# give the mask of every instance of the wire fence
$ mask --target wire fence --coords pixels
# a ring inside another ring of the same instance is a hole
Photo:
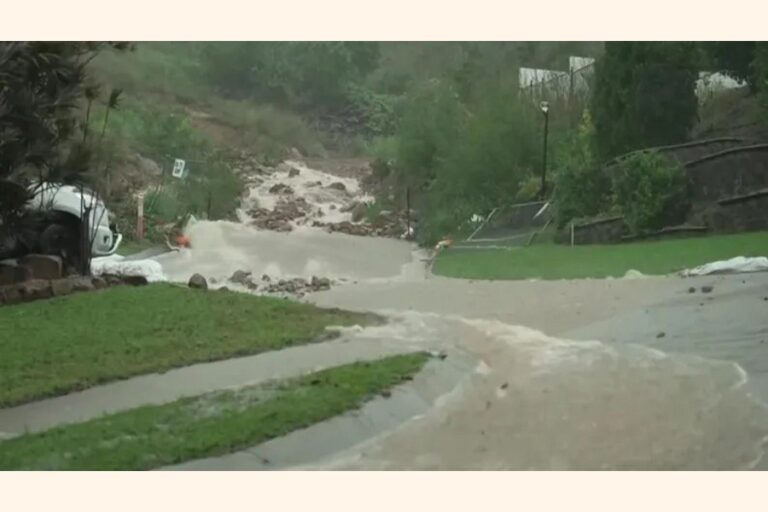
[[[497,248],[510,249],[529,245],[550,225],[552,217],[550,203],[545,201],[538,201],[509,205],[495,208],[488,216],[481,220],[472,234],[464,240],[454,244],[453,248],[464,249],[490,249]]]

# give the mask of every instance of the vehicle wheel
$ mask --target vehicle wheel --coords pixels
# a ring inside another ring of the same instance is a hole
[[[39,240],[41,249],[44,254],[56,255],[61,257],[65,269],[72,268],[79,272],[82,259],[81,252],[79,231],[77,225],[59,224],[51,224],[44,229]]]

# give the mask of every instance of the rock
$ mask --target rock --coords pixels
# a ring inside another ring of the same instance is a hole
[[[326,290],[330,289],[331,285],[330,279],[326,278],[320,278],[313,276],[310,282],[310,287],[315,291]]]
[[[208,284],[205,278],[201,274],[195,273],[197,274],[192,275],[189,280],[188,285],[190,288],[206,290],[208,289]]]
[[[226,292],[230,291],[229,290],[229,288],[225,286],[223,286],[219,288],[218,287],[217,291]]]
[[[95,289],[104,289],[104,288],[108,287],[108,282],[103,278],[99,277],[95,277],[92,279],[92,283]]]
[[[327,188],[344,192],[348,191],[347,190],[346,186],[341,182],[334,182],[329,185],[328,186]]]
[[[68,279],[71,281],[73,291],[80,292],[88,291],[92,291],[95,287],[92,279],[88,277],[80,276],[73,276]]]
[[[108,286],[114,286],[123,284],[123,283],[122,279],[118,276],[113,274],[104,274],[100,277],[104,280],[105,280]]]
[[[5,260],[0,263],[0,286],[15,284],[28,280],[32,278],[32,271],[27,267],[21,266],[14,260]]]
[[[137,169],[145,176],[161,176],[163,172],[161,167],[158,163],[151,159],[143,157],[137,154],[135,161]]]
[[[51,285],[51,281],[42,279],[33,279],[17,285],[22,300],[34,300],[53,297],[53,293]]]
[[[57,279],[61,278],[63,269],[62,260],[59,256],[36,254],[31,254],[22,258],[19,262],[21,266],[29,268],[32,274],[32,279]]]
[[[709,285],[705,286],[702,286],[701,289],[702,293],[709,293],[713,291],[714,287]]]
[[[0,305],[8,305],[15,304],[22,301],[21,296],[17,286],[10,285],[0,287]]]
[[[138,275],[134,276],[130,276],[126,275],[121,277],[121,280],[123,284],[134,286],[142,286],[148,284],[147,277]]]
[[[294,167],[293,167],[289,170],[288,174],[289,178],[295,177],[299,175],[300,174],[300,170],[298,168]]]
[[[250,280],[251,272],[240,270],[236,270],[229,279],[229,281],[237,284],[246,285]]]
[[[696,289],[695,287],[689,287],[688,292],[689,293],[695,293]]]
[[[271,282],[271,278],[267,275],[265,274],[260,278],[265,282]]]
[[[52,295],[56,297],[66,295],[73,293],[74,289],[73,284],[71,279],[66,278],[62,279],[52,280],[50,284],[51,284]]]
[[[282,183],[277,183],[271,187],[268,191],[272,194],[285,195],[293,195],[294,191],[291,187]]]
[[[666,333],[662,331],[657,334],[656,337],[658,339],[664,338],[666,335]]]
[[[351,211],[352,217],[353,222],[358,222],[362,220],[367,210],[367,205],[364,203],[357,203]]]

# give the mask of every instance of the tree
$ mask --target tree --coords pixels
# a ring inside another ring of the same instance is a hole
[[[594,126],[588,111],[585,111],[578,129],[566,141],[557,155],[555,202],[558,222],[561,226],[574,218],[594,216],[605,212],[610,208],[611,180],[605,169],[595,157],[594,146]]]
[[[710,66],[738,80],[746,82],[752,92],[756,92],[758,85],[758,79],[755,66],[755,54],[758,43],[751,41],[729,41],[727,42],[710,42],[702,43],[705,58]]]
[[[764,119],[768,122],[768,42],[758,42],[756,48],[754,62],[754,66],[756,81],[756,88],[758,92],[758,98],[763,111]]]
[[[111,45],[119,50],[131,47],[126,43],[54,42],[0,42],[0,227],[4,231],[3,236],[15,237],[30,230],[22,223],[21,211],[32,195],[28,187],[32,182],[45,180],[83,185],[90,167],[92,151],[88,144],[86,131],[82,137],[76,137],[80,125],[79,112],[81,101],[92,102],[96,95],[93,86],[85,87],[87,65],[104,46]]]
[[[594,117],[597,147],[600,158],[608,158],[639,148],[684,142],[697,116],[697,99],[695,93],[695,84],[697,77],[695,44],[682,42],[616,42],[606,44],[605,53],[596,63],[593,89],[590,109]]]
[[[347,86],[360,80],[377,67],[380,50],[376,42],[338,42],[265,42],[209,43],[202,50],[204,69],[208,79],[225,93],[234,96],[281,103],[304,108],[332,110],[341,106],[346,98]]]

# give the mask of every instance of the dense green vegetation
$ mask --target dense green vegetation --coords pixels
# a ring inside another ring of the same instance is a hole
[[[464,232],[470,215],[485,214],[498,205],[529,200],[539,196],[544,121],[538,99],[550,100],[547,172],[553,185],[546,190],[556,201],[559,223],[617,210],[615,183],[600,169],[606,159],[632,150],[686,141],[696,120],[698,104],[692,87],[699,70],[723,71],[748,82],[768,109],[766,43],[754,42],[713,43],[585,42],[442,42],[386,43],[364,42],[192,42],[188,43],[139,43],[132,52],[104,50],[88,65],[91,75],[106,87],[81,101],[87,124],[105,147],[98,173],[107,190],[123,159],[136,152],[155,160],[167,171],[176,156],[190,162],[189,183],[176,183],[163,193],[163,217],[171,210],[219,218],[229,216],[241,190],[232,173],[231,149],[245,148],[264,163],[275,163],[295,148],[309,157],[352,153],[370,155],[380,187],[379,200],[400,208],[407,188],[419,213],[418,238],[425,243]],[[593,75],[584,74],[586,89],[518,95],[518,68],[525,67],[567,70],[570,55],[598,57]],[[121,101],[112,105],[108,88],[123,90]],[[104,117],[111,119],[105,137],[98,137]]]
[[[143,287],[122,287],[0,308],[0,408],[44,397],[59,395],[110,381],[196,363],[252,354],[320,340],[328,337],[327,326],[352,325],[371,321],[368,316],[318,308],[283,300],[224,291],[202,293],[182,287],[162,284]]]
[[[358,408],[367,401],[412,378],[430,358],[425,352],[393,356],[370,362],[346,365],[308,374],[299,378],[184,398],[168,404],[148,406],[109,415],[79,424],[66,425],[0,442],[0,470],[147,470],[195,459],[223,455],[244,449]]]

